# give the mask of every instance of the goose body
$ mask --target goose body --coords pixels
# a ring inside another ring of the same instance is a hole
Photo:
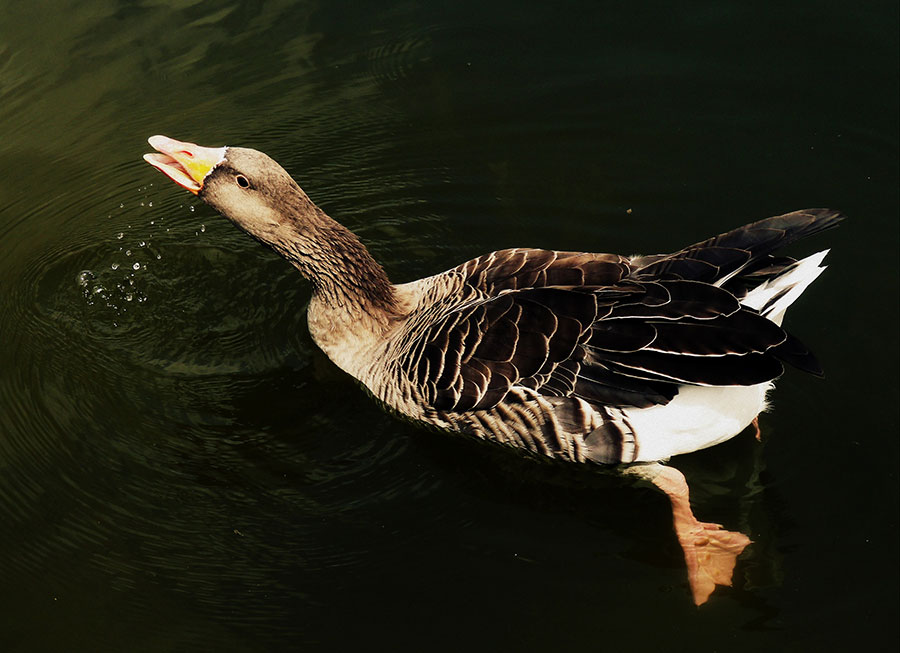
[[[391,409],[415,421],[520,448],[559,460],[612,464],[652,462],[719,444],[744,430],[765,407],[766,395],[786,363],[813,374],[822,374],[813,355],[781,327],[785,310],[822,271],[823,251],[799,261],[775,254],[776,249],[834,226],[843,218],[836,210],[810,209],[764,219],[666,255],[628,256],[518,248],[489,253],[444,272],[409,283],[393,285],[356,236],[323,213],[277,163],[258,151],[242,148],[206,148],[156,135],[148,141],[159,153],[145,155],[146,160],[291,262],[314,286],[307,317],[312,338],[333,361]]]
[[[498,291],[470,273],[480,260],[422,280],[396,287],[400,313],[404,316],[373,337],[370,329],[341,328],[332,306],[314,297],[310,304],[309,322],[312,338],[337,365],[356,378],[388,406],[413,420],[522,448],[551,457],[580,462],[626,463],[657,460],[711,446],[741,432],[762,409],[769,381],[747,386],[709,386],[678,385],[671,400],[643,407],[607,404],[591,400],[590,389],[579,391],[552,383],[578,385],[578,378],[553,378],[553,364],[546,363],[554,331],[559,327],[545,310],[542,331],[525,331],[527,316],[505,320],[503,342],[466,345],[465,336],[474,331],[473,340],[491,337],[491,327],[476,332],[475,325],[493,320],[492,326],[518,308],[512,298],[531,295],[517,288]],[[536,250],[510,250],[493,254],[510,260],[559,260],[559,253]],[[594,323],[589,318],[571,328],[561,346],[575,351],[576,343]],[[548,382],[540,383],[533,371],[543,364],[550,372]],[[495,309],[495,300],[507,296],[510,300]],[[593,434],[603,436],[602,440],[584,442]],[[573,354],[567,351],[567,357],[555,365],[571,361]],[[534,354],[536,361],[519,361]]]

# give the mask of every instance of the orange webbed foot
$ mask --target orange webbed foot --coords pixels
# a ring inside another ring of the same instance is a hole
[[[692,514],[686,516],[673,513],[676,533],[683,551],[688,571],[688,576],[694,601],[699,606],[706,602],[717,585],[731,586],[733,573],[737,558],[751,541],[745,534],[725,530],[718,524],[700,522],[694,518]]]
[[[661,465],[654,465],[644,470],[636,468],[631,473],[641,476],[649,480],[669,497],[672,507],[675,532],[684,554],[690,586],[695,604],[699,606],[706,602],[717,585],[731,586],[733,573],[737,558],[751,541],[744,533],[725,530],[718,524],[701,522],[694,516],[690,506],[688,486],[683,474],[676,469]]]

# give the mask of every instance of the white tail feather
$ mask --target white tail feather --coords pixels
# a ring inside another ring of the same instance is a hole
[[[750,291],[740,302],[744,305],[759,311],[774,323],[781,325],[786,310],[825,269],[821,264],[829,250],[824,250],[799,261],[779,276],[764,283]]]

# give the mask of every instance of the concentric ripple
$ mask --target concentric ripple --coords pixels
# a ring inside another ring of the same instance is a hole
[[[0,560],[0,576],[25,581],[56,565],[81,572],[58,574],[52,592],[74,593],[90,579],[126,593],[152,585],[181,589],[214,613],[230,611],[221,598],[223,587],[252,589],[286,573],[312,573],[307,582],[282,590],[299,600],[319,570],[357,567],[366,561],[359,547],[332,547],[335,532],[350,540],[369,523],[371,505],[385,506],[414,487],[427,492],[430,484],[413,470],[397,471],[407,440],[395,436],[395,423],[318,353],[308,339],[304,317],[310,288],[290,265],[263,249],[206,208],[173,191],[143,182],[112,198],[72,198],[58,231],[39,235],[38,224],[47,221],[47,205],[20,214],[12,226],[19,234],[34,231],[33,247],[15,251],[0,264],[17,270],[16,282],[0,298],[0,329],[5,335],[0,382],[0,458],[8,471],[0,482],[0,514],[13,532],[30,541],[26,555]],[[269,615],[267,602],[247,606],[246,620]],[[85,231],[69,211],[91,215],[92,231]],[[142,610],[139,600],[129,610]]]

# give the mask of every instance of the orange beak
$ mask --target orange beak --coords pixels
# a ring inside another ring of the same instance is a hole
[[[203,182],[207,175],[225,158],[226,147],[214,148],[203,147],[192,143],[179,141],[160,135],[156,135],[148,139],[149,144],[160,153],[151,153],[143,155],[143,159],[158,169],[178,184],[195,194],[199,193],[203,186]]]

